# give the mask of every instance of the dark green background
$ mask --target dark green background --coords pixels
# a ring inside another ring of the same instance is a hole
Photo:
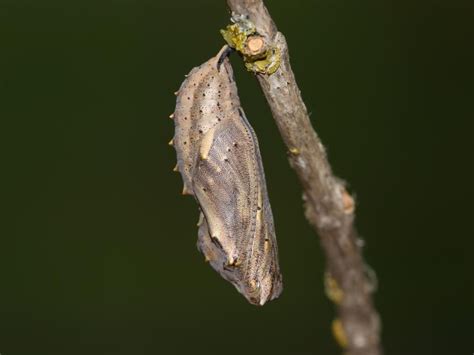
[[[214,55],[223,43],[217,30],[229,22],[224,0],[165,1],[161,0],[29,0],[0,0],[0,104],[3,219],[0,246],[0,351],[1,355],[112,354],[340,354],[328,327],[335,313],[323,293],[324,260],[318,241],[303,217],[300,188],[287,163],[284,147],[256,81],[243,70],[239,58],[233,58],[242,104],[259,137],[276,226],[285,288],[281,298],[261,308],[253,307],[205,263],[196,249],[198,207],[191,197],[181,197],[182,179],[171,170],[175,162],[174,151],[166,145],[173,134],[173,122],[167,118],[174,108],[174,94],[188,71]],[[387,355],[470,354],[474,351],[473,306],[473,107],[473,15],[470,1],[289,0],[268,2],[271,13],[289,41],[293,67],[313,122],[327,148],[336,174],[347,180],[358,199],[357,226],[366,243],[365,256],[378,275],[380,285],[375,299],[383,321],[383,340]]]

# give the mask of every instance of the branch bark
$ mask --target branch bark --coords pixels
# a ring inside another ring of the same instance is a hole
[[[295,170],[302,185],[306,217],[319,236],[326,259],[326,292],[336,306],[338,317],[333,324],[333,331],[340,345],[347,349],[346,355],[380,355],[382,351],[380,343],[380,321],[372,301],[373,281],[368,276],[354,222],[355,207],[353,198],[347,193],[343,182],[334,176],[321,141],[312,126],[289,62],[288,47],[284,36],[278,30],[262,0],[226,0],[233,13],[246,16],[255,24],[258,34],[264,37],[268,45],[277,46],[280,50],[282,60],[279,68],[273,75],[257,74],[257,78],[270,107],[274,118],[285,144],[288,148],[290,165]]]

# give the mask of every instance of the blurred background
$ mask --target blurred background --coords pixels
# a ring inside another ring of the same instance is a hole
[[[324,258],[317,238],[303,216],[300,186],[287,163],[286,151],[255,78],[245,71],[237,55],[232,60],[244,109],[259,138],[276,227],[285,289],[281,297],[262,308],[252,306],[205,263],[196,248],[198,209],[192,197],[181,197],[182,181],[172,170],[176,153],[166,144],[173,135],[173,122],[167,118],[175,107],[174,93],[190,69],[213,56],[224,43],[218,31],[230,20],[224,0],[163,1],[151,0],[0,0],[0,110],[2,157],[2,223],[0,245],[0,351],[1,355],[126,354],[340,354],[328,327],[334,316],[333,306],[323,294]],[[471,1],[275,0],[266,2],[280,30],[288,37],[293,67],[313,123],[327,148],[335,173],[348,182],[358,201],[357,226],[366,243],[364,253],[368,263],[376,270],[380,284],[374,300],[383,320],[383,340],[386,355],[470,354],[474,351],[473,254],[473,11]]]

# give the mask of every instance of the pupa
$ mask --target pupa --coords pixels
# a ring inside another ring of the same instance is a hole
[[[252,304],[261,305],[279,296],[282,290],[282,281],[278,260],[278,250],[272,213],[267,192],[265,177],[257,138],[245,115],[240,103],[231,65],[228,56],[231,50],[228,46],[224,46],[217,55],[198,67],[191,70],[177,93],[176,109],[172,116],[175,123],[175,133],[171,143],[175,148],[177,155],[177,165],[175,169],[180,172],[184,182],[183,194],[193,195],[199,205],[200,213],[197,246],[211,266],[225,279],[232,283],[241,294]]]

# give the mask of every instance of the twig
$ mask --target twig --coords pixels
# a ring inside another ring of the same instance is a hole
[[[281,57],[280,67],[273,75],[257,74],[257,78],[265,95],[282,137],[289,151],[289,162],[297,174],[303,188],[303,198],[305,202],[305,215],[320,237],[322,247],[326,256],[327,267],[326,276],[326,290],[329,297],[336,305],[338,317],[333,324],[333,332],[340,345],[348,349],[346,355],[378,355],[382,353],[380,342],[380,321],[372,301],[373,282],[367,274],[367,267],[364,262],[358,237],[354,225],[354,200],[347,192],[342,181],[334,176],[321,141],[311,125],[307,110],[300,94],[289,60],[288,48],[284,36],[279,32],[262,0],[226,0],[233,13],[246,16],[255,25],[258,34],[264,38],[266,45],[279,47]]]

